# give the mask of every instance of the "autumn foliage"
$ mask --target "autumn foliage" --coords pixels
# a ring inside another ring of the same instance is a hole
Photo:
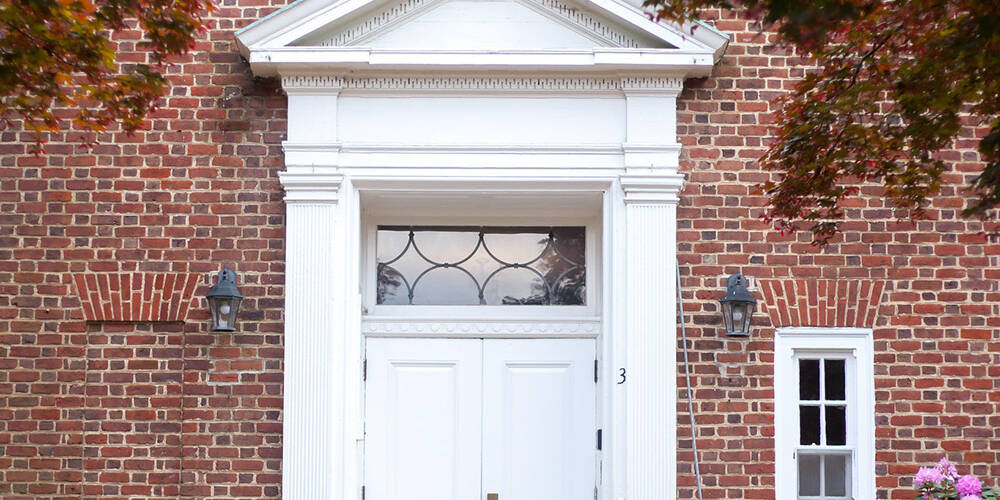
[[[792,2],[781,0],[647,0],[645,4],[661,18],[694,19],[703,7],[741,8],[777,30],[780,43],[790,45],[814,60],[817,67],[780,101],[774,140],[760,165],[779,174],[777,180],[760,186],[769,196],[770,206],[765,216],[781,230],[810,229],[821,244],[836,234],[846,198],[856,195],[862,183],[881,183],[886,197],[901,218],[922,218],[932,198],[940,191],[949,166],[937,153],[951,144],[965,126],[986,131],[979,139],[979,159],[985,168],[969,182],[965,216],[990,218],[1000,206],[1000,2],[993,0],[816,0]]]
[[[196,36],[206,29],[204,15],[214,8],[209,0],[0,0],[0,125],[7,129],[14,121],[22,120],[24,129],[35,132],[35,145],[40,152],[45,132],[59,131],[64,119],[71,120],[74,130],[86,132],[102,131],[119,121],[123,130],[130,133],[140,128],[144,119],[168,87],[162,72],[169,57],[185,53],[193,47]],[[146,48],[147,60],[140,62],[119,62],[112,36],[116,31],[139,28],[144,38],[136,42]],[[83,143],[91,142],[86,133],[80,136]]]

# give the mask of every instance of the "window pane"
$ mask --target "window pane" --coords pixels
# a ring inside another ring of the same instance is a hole
[[[829,400],[846,400],[845,360],[841,359],[827,359],[825,362],[825,395],[824,399]]]
[[[817,406],[799,406],[800,416],[800,444],[805,445],[815,444],[816,445],[820,444],[820,408]]]
[[[801,400],[818,400],[820,391],[819,360],[811,359],[799,359],[799,391]]]
[[[433,304],[450,305],[472,305],[479,304],[478,287],[473,279],[465,272],[457,268],[447,268],[437,267],[430,270],[418,277],[416,281],[411,282],[413,296],[411,304],[429,305]]]
[[[847,457],[843,455],[829,455],[825,457],[824,471],[825,493],[828,496],[846,496],[848,472],[847,469]]]
[[[842,406],[825,406],[826,420],[826,445],[846,445],[846,407]]]
[[[820,493],[820,463],[821,457],[817,455],[812,455],[798,454],[798,490],[800,496],[818,496]]]
[[[583,305],[585,301],[585,227],[479,227],[455,226],[379,226],[376,236],[377,284],[377,304],[471,305],[476,304],[499,305]]]

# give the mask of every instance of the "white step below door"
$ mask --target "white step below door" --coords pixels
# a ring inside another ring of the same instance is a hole
[[[592,498],[596,480],[596,385],[593,379],[595,344],[593,339],[372,339],[367,340],[365,500],[578,500]]]

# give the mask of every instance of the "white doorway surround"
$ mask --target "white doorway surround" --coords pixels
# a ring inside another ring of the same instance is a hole
[[[592,342],[599,374],[592,417],[603,438],[592,471],[600,500],[662,500],[676,497],[676,297],[674,270],[676,255],[676,207],[684,179],[678,172],[679,145],[676,138],[676,99],[686,78],[709,75],[728,38],[704,25],[670,26],[651,22],[639,8],[617,0],[299,0],[238,32],[237,41],[256,76],[278,76],[288,97],[288,136],[284,144],[286,169],[279,177],[286,194],[286,278],[282,494],[285,499],[359,499],[372,471],[366,471],[366,428],[373,420],[366,412],[365,356],[374,344],[421,342],[409,352],[414,356],[438,342],[482,352],[520,342]],[[540,306],[467,306],[459,312],[425,309],[410,313],[372,305],[369,228],[374,221],[401,216],[414,223],[457,217],[476,224],[558,225],[562,219],[585,219],[592,242],[589,246],[586,306],[554,314]],[[481,500],[487,500],[491,455],[480,449]],[[483,367],[462,379],[462,384],[490,378]]]

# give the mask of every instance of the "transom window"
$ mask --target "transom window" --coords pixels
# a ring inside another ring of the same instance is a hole
[[[375,303],[387,305],[586,305],[586,229],[578,226],[555,227],[399,226],[379,225],[376,234],[377,291]]]

